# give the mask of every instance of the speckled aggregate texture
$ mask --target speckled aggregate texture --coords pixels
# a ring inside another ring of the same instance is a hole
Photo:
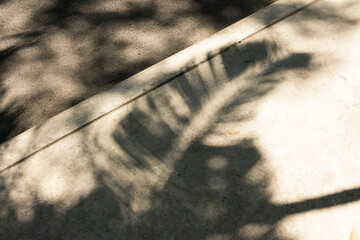
[[[215,240],[242,239],[249,240],[272,239],[284,240],[333,239],[348,239],[352,228],[360,229],[360,148],[360,123],[360,90],[359,75],[360,49],[358,45],[360,38],[360,3],[355,0],[338,1],[321,0],[245,40],[228,48],[192,70],[115,110],[31,156],[20,163],[0,173],[0,234],[6,239],[194,239]]]
[[[92,96],[111,87],[129,77],[228,26],[266,6],[275,0],[116,0],[0,0],[0,142],[5,141]]]

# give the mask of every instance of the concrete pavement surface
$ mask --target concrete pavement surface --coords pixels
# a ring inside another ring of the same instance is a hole
[[[273,2],[273,0],[109,0],[28,0],[24,1],[12,0],[0,0],[0,143],[7,140],[82,101],[104,90],[152,65],[205,38]]]
[[[0,235],[7,239],[199,239],[214,240],[243,239],[247,240],[268,239],[294,240],[307,239],[348,239],[352,228],[360,230],[360,148],[359,122],[360,112],[360,86],[359,77],[360,47],[360,2],[356,0],[321,0],[307,2],[312,4],[233,45],[181,74],[176,76],[64,136],[11,165],[3,165],[0,176]],[[31,141],[22,143],[20,137],[0,146],[2,159],[25,149],[31,149],[44,132],[36,132],[40,125],[32,131]],[[124,80],[112,94],[123,86],[131,91],[135,79]],[[95,109],[92,105],[86,114],[74,117],[76,123],[89,117]],[[151,78],[154,71],[162,73],[157,67],[144,72]],[[276,10],[285,2],[295,4],[302,1],[279,1]],[[62,125],[52,125],[60,131]]]

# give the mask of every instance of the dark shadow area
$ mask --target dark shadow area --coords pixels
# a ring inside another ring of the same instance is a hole
[[[239,239],[238,231],[245,225],[252,223],[263,224],[273,219],[274,212],[269,206],[266,195],[262,190],[267,184],[266,178],[256,184],[247,182],[245,176],[261,159],[261,154],[255,146],[252,139],[248,139],[235,146],[223,147],[211,147],[205,146],[199,142],[194,142],[177,164],[174,171],[163,190],[159,192],[154,192],[151,199],[152,207],[142,218],[141,223],[131,232],[130,239],[144,239],[144,235],[156,239],[212,239],[209,237],[221,236],[225,239]],[[269,239],[274,236],[271,228],[260,237],[255,239]]]
[[[8,103],[0,108],[0,143],[1,143],[19,134],[28,128],[30,128],[23,113],[26,112],[26,105],[24,100],[18,97],[14,97],[11,99],[6,99]],[[4,101],[5,95],[8,91],[8,88],[4,87],[4,76],[10,70],[12,66],[7,63],[18,51],[25,48],[30,47],[35,43],[36,39],[42,33],[38,32],[31,32],[29,33],[23,33],[8,37],[11,38],[27,38],[27,42],[19,43],[6,49],[0,51],[0,101]],[[33,99],[40,98],[43,93],[44,89],[39,89],[39,91],[27,97],[29,101],[33,101]],[[0,39],[0,43],[3,39]]]
[[[217,124],[229,122],[241,124],[253,116],[252,112],[235,111],[240,107],[255,102],[268,94],[286,79],[275,73],[305,69],[312,71],[316,66],[311,62],[312,58],[308,53],[291,53],[286,56],[281,56],[279,47],[274,42],[261,42],[243,43],[232,47],[197,68],[137,100],[129,114],[119,121],[115,130],[110,133],[116,148],[124,152],[122,156],[105,148],[106,144],[97,138],[91,139],[84,132],[84,145],[82,150],[92,165],[92,170],[98,184],[97,188],[69,209],[58,211],[59,205],[42,203],[33,192],[28,193],[33,196],[31,219],[21,221],[15,205],[10,199],[11,189],[22,176],[11,173],[11,177],[5,172],[0,177],[0,214],[0,234],[7,239],[200,239],[208,240],[229,239],[263,240],[267,239],[290,240],[276,231],[276,223],[291,214],[334,206],[360,200],[360,189],[354,189],[318,198],[285,205],[274,205],[270,201],[271,194],[268,189],[270,174],[264,169],[256,180],[250,180],[247,175],[264,159],[256,143],[256,139],[248,137],[235,142],[225,144],[205,144],[207,137],[216,134],[222,143],[233,133],[217,129]],[[111,163],[112,169],[105,169],[97,165],[96,157],[91,154],[93,149],[106,155],[106,159]],[[118,180],[116,175],[125,170],[135,174],[132,184],[126,184]],[[182,100],[182,106],[175,106],[174,98]],[[224,63],[220,70],[215,63],[220,60]],[[160,168],[165,178],[155,174]],[[203,77],[206,66],[208,77]],[[150,177],[142,177],[144,171]],[[135,205],[136,198],[141,199]]]
[[[213,23],[219,30],[229,25],[234,23],[247,16],[257,11],[274,2],[273,0],[263,0],[259,1],[243,0],[226,0],[222,1],[212,0],[194,0],[195,6],[197,6],[199,13],[210,17]]]
[[[0,122],[2,123],[0,126],[0,142],[5,142],[3,141],[7,140],[7,136],[10,136],[13,130],[16,129],[17,125],[17,119],[21,113],[21,109],[17,109],[13,107],[6,107],[8,108],[2,110],[0,113]],[[5,93],[4,89],[0,94],[0,97],[2,97]]]

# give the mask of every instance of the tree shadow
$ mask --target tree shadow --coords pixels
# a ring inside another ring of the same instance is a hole
[[[266,42],[256,42],[232,47],[222,52],[221,56],[209,61],[211,79],[204,79],[199,71],[194,70],[188,74],[180,77],[168,87],[149,96],[121,121],[117,131],[113,133],[114,139],[132,160],[126,167],[130,169],[153,169],[154,161],[158,161],[170,168],[171,172],[163,188],[153,190],[149,200],[139,204],[145,205],[146,212],[139,217],[141,222],[131,226],[126,236],[131,239],[185,239],[288,239],[276,234],[276,223],[288,214],[269,202],[268,182],[269,174],[265,171],[255,183],[246,177],[250,170],[264,159],[257,147],[253,137],[239,139],[236,143],[228,144],[223,140],[239,133],[232,129],[216,131],[218,123],[230,123],[240,124],[252,117],[253,113],[237,113],[235,109],[257,101],[273,90],[283,80],[266,77],[276,72],[298,69],[310,68],[311,56],[305,53],[296,53],[283,57],[276,56],[279,50],[277,44]],[[188,115],[181,116],[178,109],[170,103],[176,95],[180,95],[184,105],[188,108]],[[212,63],[219,57],[224,65],[225,75],[219,75],[219,71]],[[220,145],[207,145],[205,139],[216,134]],[[243,87],[236,88],[236,82]],[[273,60],[269,56],[271,48]],[[114,161],[119,161],[114,157],[109,157]]]
[[[269,217],[274,214],[267,201],[267,196],[263,190],[267,185],[267,178],[256,183],[252,183],[246,180],[246,175],[261,159],[261,155],[252,139],[247,139],[234,146],[216,147],[205,146],[198,141],[193,143],[184,155],[183,159],[178,161],[171,176],[162,190],[153,192],[151,199],[151,208],[141,219],[141,223],[131,232],[130,239],[142,239],[146,236],[158,239],[216,239],[237,239],[243,226],[256,223],[262,226],[265,222],[269,222]],[[266,231],[261,233],[261,237],[251,239],[272,239],[274,226],[265,226]]]
[[[2,1],[5,13],[0,20],[4,22],[3,36],[0,41],[1,62],[7,65],[1,69],[0,77],[10,91],[7,98],[1,100],[16,99],[17,105],[21,106],[25,116],[32,115],[29,117],[17,116],[16,122],[23,122],[22,126],[17,126],[14,120],[14,128],[9,128],[8,135],[3,135],[2,140],[7,140],[19,133],[63,111],[133,75],[163,59],[189,46],[228,25],[229,21],[222,18],[212,21],[215,9],[205,12],[204,7],[219,4],[190,1],[184,3],[169,1],[90,1],[86,0],[66,1],[59,0],[47,3],[35,4],[30,2],[26,4],[20,4],[13,1]],[[241,1],[222,3],[219,11],[228,5],[241,11],[245,8],[246,14],[232,16],[232,21],[236,21],[272,2],[258,0],[256,4],[245,4]],[[11,21],[11,15],[16,13],[22,8],[22,13],[17,16],[19,23]],[[43,92],[48,90],[49,96],[29,96],[38,91]],[[184,32],[193,31],[194,27],[199,30],[199,34],[188,35]],[[30,89],[24,94],[14,89]],[[7,50],[1,50],[3,43]]]
[[[312,61],[312,56],[307,52],[283,54],[279,46],[272,42],[246,42],[232,46],[198,67],[159,87],[131,103],[131,111],[116,124],[116,128],[110,133],[99,132],[92,138],[88,136],[86,130],[88,126],[84,128],[81,150],[97,182],[97,186],[70,208],[61,211],[62,203],[45,203],[34,189],[24,189],[19,196],[30,195],[28,203],[32,211],[19,213],[13,194],[13,189],[22,177],[21,168],[4,172],[0,176],[1,189],[0,234],[8,239],[193,239],[290,239],[277,231],[277,223],[290,214],[329,207],[334,198],[338,204],[351,202],[359,199],[360,189],[355,189],[323,197],[285,205],[274,205],[270,200],[272,192],[268,189],[271,174],[263,167],[254,180],[249,177],[256,166],[263,164],[264,157],[256,142],[256,136],[243,134],[241,129],[235,128],[252,119],[255,114],[252,105],[266,96],[288,79],[287,72],[306,69],[311,72],[317,67]],[[95,153],[102,154],[111,168],[104,168]],[[114,144],[103,142],[101,136],[109,134]],[[123,173],[130,173],[122,178]]]
[[[2,137],[3,141],[11,138],[19,133],[36,125],[94,95],[111,87],[129,77],[229,25],[270,4],[274,0],[242,1],[238,0],[234,1],[190,0],[183,2],[147,0],[143,1],[118,1],[61,0],[36,4],[30,2],[23,4],[12,1],[3,1],[3,6],[5,13],[0,19],[3,23],[4,33],[0,40],[0,46],[2,67],[0,74],[3,89],[8,92],[7,97],[3,96],[2,101],[17,102],[23,113],[17,116],[7,135]],[[333,13],[328,9],[317,9],[308,12],[307,18],[321,22],[333,17],[337,22],[336,26],[344,30],[355,22],[339,13]],[[297,23],[303,34],[311,35],[311,27]],[[264,16],[257,20],[263,22],[274,16]],[[289,5],[278,5],[279,12]],[[20,11],[16,21],[10,17]],[[22,123],[19,127],[15,122]],[[37,94],[46,92],[49,94]]]

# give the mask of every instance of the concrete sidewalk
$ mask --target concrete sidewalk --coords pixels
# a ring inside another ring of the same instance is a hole
[[[61,112],[105,90],[168,57],[202,40],[274,2],[274,0],[177,0],[28,0],[24,1],[12,0],[0,0],[0,144],[8,140],[30,128],[43,122]]]
[[[116,87],[71,109],[9,141],[0,146],[1,168],[0,183],[0,234],[6,239],[246,239],[281,239],[285,240],[310,239],[348,239],[352,228],[360,229],[360,162],[359,137],[360,97],[359,69],[360,55],[360,4],[357,0],[335,1],[295,1],[280,1],[245,20],[226,29],[215,36],[127,80]]]

